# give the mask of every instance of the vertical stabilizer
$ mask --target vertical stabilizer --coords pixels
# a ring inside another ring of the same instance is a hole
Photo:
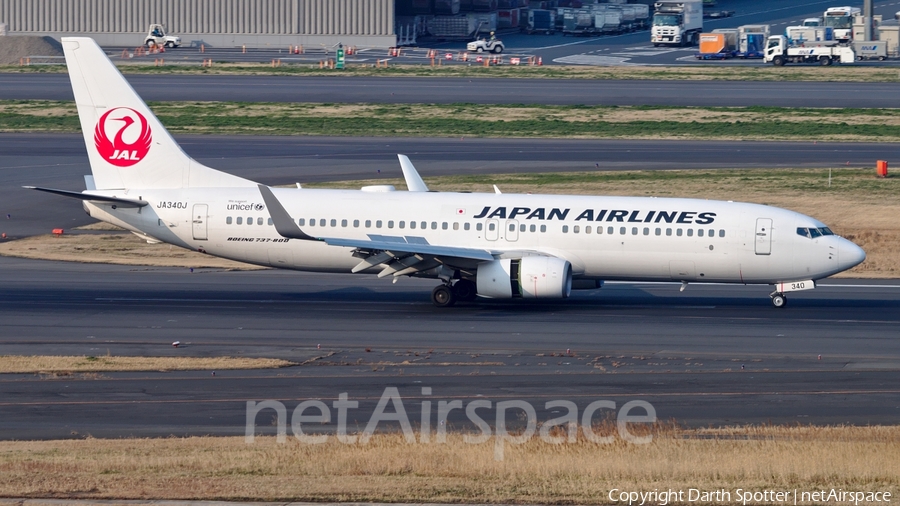
[[[253,182],[204,166],[188,157],[92,38],[72,37],[61,39],[96,189],[121,189],[256,186]]]

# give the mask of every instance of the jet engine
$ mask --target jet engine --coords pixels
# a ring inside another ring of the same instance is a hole
[[[556,257],[530,256],[519,259],[503,259],[479,263],[477,271],[476,282],[478,295],[491,298],[565,298],[569,296],[572,288],[572,268],[568,261]]]

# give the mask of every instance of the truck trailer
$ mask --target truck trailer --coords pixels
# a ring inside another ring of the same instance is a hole
[[[651,42],[657,47],[661,45],[691,46],[697,43],[703,28],[703,0],[661,0],[654,3],[655,11],[653,17],[651,32]]]

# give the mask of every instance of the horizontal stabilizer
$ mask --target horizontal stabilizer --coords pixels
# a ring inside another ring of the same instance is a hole
[[[87,201],[109,203],[116,204],[123,207],[143,207],[150,204],[146,201],[135,199],[129,199],[99,195],[88,193],[38,187],[30,186],[24,186],[24,188],[37,190],[63,196]]]

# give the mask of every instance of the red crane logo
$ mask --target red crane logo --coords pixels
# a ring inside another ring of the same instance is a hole
[[[133,109],[124,107],[120,107],[109,110],[101,116],[95,129],[94,139],[96,148],[101,156],[111,164],[120,167],[129,167],[141,161],[149,151],[152,140],[151,131],[145,117]],[[109,136],[110,132],[115,132],[111,141]]]

